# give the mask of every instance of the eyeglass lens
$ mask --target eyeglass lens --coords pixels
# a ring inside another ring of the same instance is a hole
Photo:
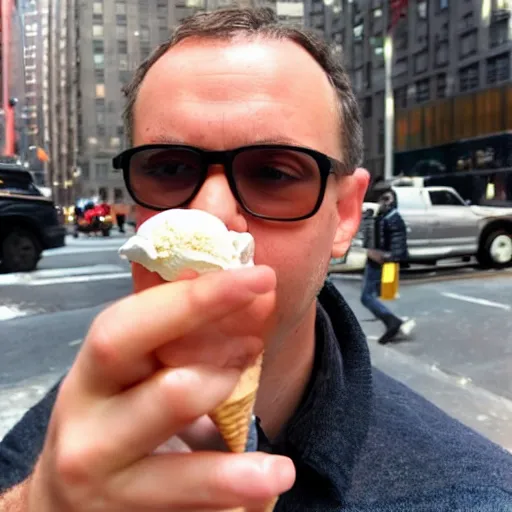
[[[283,220],[306,216],[313,211],[318,201],[322,185],[321,174],[316,160],[308,154],[296,150],[256,148],[237,152],[232,163],[232,173],[234,184],[240,200],[245,208],[257,215]],[[200,153],[193,150],[173,148],[143,150],[133,155],[130,161],[129,174],[130,187],[137,200],[149,206],[160,208],[172,208],[184,204],[190,200],[197,190],[204,172],[204,164]]]

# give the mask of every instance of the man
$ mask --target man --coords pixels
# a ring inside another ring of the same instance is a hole
[[[361,300],[362,304],[373,313],[375,317],[383,322],[385,326],[385,331],[378,341],[382,345],[394,340],[406,323],[389,310],[378,298],[380,294],[382,267],[385,262],[401,262],[406,260],[408,255],[406,226],[398,211],[398,207],[396,194],[391,188],[380,195],[379,200],[379,208],[376,216],[365,219],[363,226],[365,233],[365,245],[370,245],[367,251],[367,261],[364,273]],[[408,321],[409,331],[412,323]]]
[[[351,311],[331,285],[323,285],[330,258],[343,255],[358,227],[368,175],[357,167],[362,157],[361,128],[357,104],[344,71],[317,38],[279,25],[270,10],[232,10],[194,16],[178,29],[169,45],[162,46],[138,71],[128,91],[127,122],[134,148],[117,159],[136,203],[139,224],[159,210],[179,206],[201,209],[216,215],[232,230],[252,232],[257,243],[255,268],[215,273],[167,284],[137,265],[132,266],[135,294],[107,309],[96,319],[63,383],[27,414],[2,443],[0,454],[0,473],[4,489],[10,487],[0,504],[2,512],[150,511],[263,510],[274,496],[281,495],[275,511],[505,510],[511,506],[511,458],[500,449],[446,417],[439,410],[375,370],[375,395],[372,399],[372,371],[365,339]],[[265,345],[265,362],[255,413],[260,419],[260,453],[231,454],[211,448],[219,445],[207,413],[229,395],[243,369]],[[167,453],[154,454],[155,449],[172,436]]]

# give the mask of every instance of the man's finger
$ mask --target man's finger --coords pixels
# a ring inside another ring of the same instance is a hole
[[[276,284],[274,271],[267,267],[259,266],[245,269],[210,273],[194,279],[165,284],[126,298],[100,314],[93,324],[77,360],[83,385],[93,392],[112,394],[140,380],[144,369],[153,367],[152,352],[159,347],[183,336],[246,306],[260,296],[273,290]]]
[[[71,444],[63,447],[62,456],[67,458],[63,466],[80,473],[80,468],[95,468],[95,473],[107,475],[116,472],[136,462],[154,452],[158,447],[201,417],[209,413],[230,395],[240,376],[241,370],[221,369],[211,366],[195,366],[163,370],[136,386],[98,405],[93,405],[82,412],[83,421],[74,422],[78,427],[78,432],[72,424],[66,436]],[[91,439],[87,444],[82,443],[84,438]],[[87,431],[81,431],[83,425],[87,426]],[[109,432],[113,434],[105,438],[105,432]]]
[[[121,496],[124,502],[140,506],[142,510],[160,509],[179,510],[227,510],[239,507],[254,509],[262,508],[275,497],[290,489],[295,479],[295,471],[292,461],[288,458],[257,453],[239,454],[229,454],[214,452],[196,452],[186,454],[158,455],[142,460],[119,475],[113,483],[112,494]]]

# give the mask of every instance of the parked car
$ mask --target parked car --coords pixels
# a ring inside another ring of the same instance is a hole
[[[43,195],[34,183],[31,174],[27,171],[16,168],[6,168],[0,167],[0,272],[30,271],[35,270],[43,250],[64,246],[66,232],[53,201]]]
[[[396,186],[392,188],[397,194],[399,211],[406,223],[408,235],[409,263],[434,264],[443,259],[476,257],[481,266],[498,268],[512,265],[512,208],[475,206],[466,203],[452,187],[441,187]],[[363,213],[375,215],[379,206],[375,203],[363,203]],[[356,247],[362,247],[363,243],[360,232],[352,244]]]

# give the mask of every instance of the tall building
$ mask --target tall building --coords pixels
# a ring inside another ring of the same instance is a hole
[[[122,116],[125,100],[121,89],[131,78],[134,71],[158,44],[169,38],[171,27],[198,8],[198,4],[192,1],[148,0],[78,0],[77,10],[79,33],[79,108],[80,151],[79,165],[81,172],[82,193],[86,195],[99,196],[111,202],[127,202],[120,174],[112,172],[112,159],[126,145]]]
[[[47,176],[48,185],[52,188],[55,201],[62,205],[68,205],[73,202],[79,171],[77,163],[78,149],[78,119],[77,40],[76,0],[39,0],[41,8],[45,15],[42,21],[43,49],[43,106],[44,128],[44,146],[48,149],[49,157]]]
[[[25,151],[26,145],[24,125],[25,95],[24,61],[23,56],[24,35],[22,19],[20,13],[20,7],[17,1],[11,0],[2,3],[2,9],[0,9],[0,95],[1,99],[0,118],[0,142],[2,155],[12,160],[21,159]]]
[[[364,121],[366,165],[375,176],[382,176],[384,166],[385,84],[384,42],[392,17],[391,6],[402,9],[402,15],[393,29],[392,84],[394,96],[395,120],[394,148],[396,153],[433,146],[456,140],[512,129],[512,94],[509,87],[511,76],[511,0],[342,0],[338,6],[331,1],[308,0],[312,4],[305,24],[323,31],[333,43],[342,42],[344,59],[361,104]],[[395,175],[404,170],[394,168]],[[338,9],[338,15],[334,14],[333,5]]]
[[[79,122],[80,138],[79,165],[81,172],[81,190],[84,195],[99,196],[113,203],[129,203],[120,174],[112,170],[112,157],[126,146],[122,115],[126,100],[120,90],[131,78],[134,71],[156,46],[169,38],[171,31],[181,20],[197,11],[212,10],[234,4],[241,5],[245,2],[229,0],[77,0],[79,36],[78,48],[79,54]],[[254,5],[256,0],[246,0],[247,5]],[[273,5],[271,0],[257,4]]]

